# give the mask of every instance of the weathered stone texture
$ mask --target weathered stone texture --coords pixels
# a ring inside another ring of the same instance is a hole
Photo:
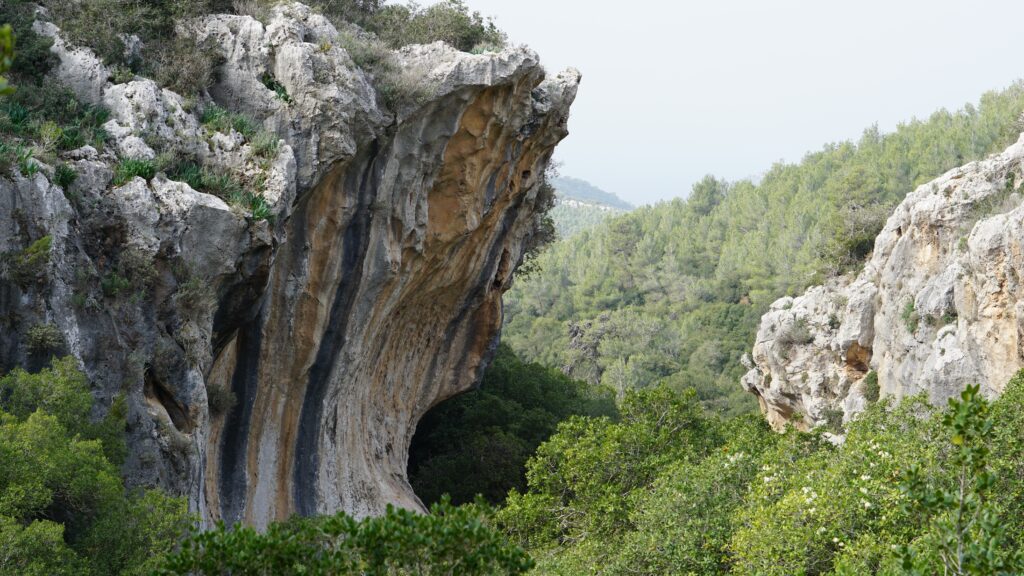
[[[6,325],[0,336],[0,369],[33,362],[23,340],[28,327],[41,322],[56,323],[93,383],[100,415],[119,393],[128,398],[129,481],[185,495],[206,520],[244,521],[259,526],[292,515],[346,511],[360,515],[380,513],[387,503],[421,509],[405,475],[408,446],[419,418],[433,405],[475,385],[494,350],[502,320],[501,298],[542,214],[541,178],[555,146],[563,137],[580,74],[571,70],[547,79],[535,54],[522,46],[475,56],[439,44],[409,47],[395,54],[405,81],[414,81],[424,97],[389,108],[341,46],[334,26],[299,3],[277,6],[268,26],[246,16],[215,16],[179,24],[201,39],[213,38],[227,60],[211,95],[222,107],[243,112],[282,140],[275,157],[260,164],[240,133],[214,133],[202,126],[189,102],[143,78],[115,86],[92,55],[57,42],[54,48],[80,97],[110,107],[109,144],[102,153],[86,147],[64,157],[80,175],[68,191],[52,185],[50,165],[32,178],[0,177],[0,252],[16,252],[46,234],[54,241],[44,280],[28,285],[0,280],[0,304]],[[245,211],[162,175],[112,186],[113,167],[126,157],[152,158],[167,149],[190,155],[206,165],[248,175],[263,170],[262,191],[273,218],[256,221]],[[229,389],[238,400],[229,411],[210,409]],[[261,80],[269,73],[288,91],[288,103]],[[108,281],[116,272],[132,284],[120,293]],[[36,26],[53,36],[60,31],[48,24]]]
[[[971,384],[980,384],[986,396],[998,395],[1012,375],[1024,365],[1024,288],[1020,279],[1024,269],[1024,211],[1019,190],[1024,182],[1021,167],[1024,151],[1024,137],[1001,154],[957,168],[914,190],[894,211],[876,240],[873,253],[860,275],[836,279],[823,286],[811,288],[801,297],[779,299],[762,319],[752,356],[754,365],[742,380],[745,388],[757,395],[770,422],[778,429],[789,422],[804,428],[819,425],[838,410],[846,420],[865,408],[864,379],[871,369],[877,373],[882,397],[903,397],[925,392],[932,403],[941,404]]]

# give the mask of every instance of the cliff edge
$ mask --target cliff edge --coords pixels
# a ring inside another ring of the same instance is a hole
[[[408,47],[392,54],[397,74],[387,92],[343,47],[360,31],[339,29],[301,3],[276,5],[266,25],[248,16],[216,15],[177,24],[218,50],[223,61],[208,98],[196,103],[140,77],[120,83],[91,52],[66,45],[58,28],[40,17],[35,30],[55,38],[59,74],[81,100],[108,108],[107,146],[73,149],[59,159],[78,176],[61,187],[58,167],[39,163],[30,175],[18,170],[0,178],[0,252],[6,255],[0,290],[5,329],[0,331],[0,370],[40,363],[53,352],[77,357],[93,385],[97,416],[125,398],[129,453],[123,470],[131,484],[159,486],[186,497],[206,521],[241,521],[258,526],[292,515],[344,511],[360,516],[379,513],[389,504],[422,509],[406,478],[407,450],[417,422],[435,404],[475,385],[495,348],[502,320],[501,299],[550,202],[540,183],[554,147],[567,133],[567,118],[580,76],[573,69],[548,78],[534,53],[522,46],[474,56],[440,44]],[[131,166],[158,166],[186,157],[194,164],[148,174]],[[40,350],[39,331],[59,334]],[[231,194],[210,193],[220,182]],[[234,190],[217,178],[241,182]]]

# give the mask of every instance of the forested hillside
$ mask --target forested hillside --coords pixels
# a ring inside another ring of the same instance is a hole
[[[876,234],[893,207],[908,191],[949,169],[1002,149],[1019,135],[1018,119],[1024,109],[1024,84],[1017,83],[1004,90],[985,94],[977,106],[969,104],[957,112],[938,111],[926,120],[913,120],[888,135],[869,127],[858,141],[830,144],[795,164],[775,164],[757,185],[747,181],[730,183],[709,176],[694,186],[689,198],[641,208],[555,244],[537,259],[542,272],[520,279],[506,298],[505,341],[524,358],[562,369],[571,376],[622,391],[663,383],[677,390],[694,388],[705,405],[726,414],[750,411],[755,403],[737,384],[745,370],[740,358],[751,347],[758,320],[771,302],[782,295],[794,294],[828,276],[855,268],[870,251]]]

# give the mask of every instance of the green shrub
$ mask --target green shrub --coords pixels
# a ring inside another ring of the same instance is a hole
[[[844,411],[841,409],[830,408],[823,411],[823,420],[824,428],[832,433],[841,434],[843,431],[843,425]]]
[[[179,552],[171,554],[157,574],[208,576],[230,574],[237,576],[273,574],[418,574],[426,576],[458,575],[510,575],[524,573],[534,565],[522,550],[507,543],[501,534],[489,526],[484,506],[453,507],[446,501],[432,506],[427,515],[389,506],[383,516],[356,520],[344,513],[314,518],[294,518],[286,522],[272,523],[263,534],[250,527],[236,526],[229,528],[222,524],[213,530],[192,535],[183,544]]]
[[[225,172],[219,172],[208,169],[191,162],[187,162],[172,167],[167,174],[169,178],[187,183],[193,189],[217,196],[229,204],[248,210],[254,220],[269,220],[273,218],[272,207],[261,194],[250,190],[232,174]],[[256,149],[266,154],[270,144],[262,144],[263,148]]]
[[[290,103],[291,99],[285,87],[269,72],[265,72],[261,77],[261,81],[267,88],[275,93],[276,97],[286,103]]]
[[[50,260],[50,254],[52,246],[52,237],[48,235],[40,238],[21,251],[4,254],[0,260],[6,270],[5,276],[10,280],[23,287],[27,287],[31,284],[41,282],[46,276]]]
[[[166,551],[175,547],[189,525],[185,501],[151,490],[126,490],[114,462],[124,454],[125,407],[123,399],[115,400],[105,418],[94,424],[91,419],[93,400],[86,377],[78,370],[76,361],[71,357],[52,361],[52,366],[32,375],[18,368],[0,379],[0,454],[4,460],[0,477],[0,573],[74,576],[82,574],[147,574]]]
[[[7,73],[13,65],[14,55],[14,37],[12,28],[8,23],[0,27],[0,96],[5,96],[13,93],[14,89],[3,75]]]
[[[253,137],[257,132],[257,128],[254,122],[245,115],[231,112],[221,107],[211,104],[204,108],[200,117],[200,122],[205,126],[211,130],[227,134],[233,129],[247,139]]]
[[[197,96],[206,92],[217,80],[216,70],[226,61],[212,38],[200,43],[189,37],[174,36],[173,38],[160,40],[155,44],[149,45],[144,53],[145,63],[141,70],[144,75],[150,77],[161,86],[187,97]]]
[[[862,384],[862,392],[866,400],[871,403],[877,402],[880,397],[880,385],[877,372],[871,369],[866,375]]]
[[[372,11],[372,15],[364,20],[364,27],[375,33],[392,49],[411,44],[428,44],[440,40],[459,50],[466,52],[501,49],[507,41],[505,34],[498,29],[492,20],[482,17],[479,12],[470,12],[463,0],[445,0],[424,8],[412,2],[405,5],[389,4]]]
[[[151,179],[156,175],[157,167],[153,160],[137,158],[131,159],[124,159],[115,167],[112,185],[117,186],[124,185],[134,178],[139,177],[147,181]]]
[[[952,453],[949,464],[952,474],[958,481],[951,487],[948,482],[932,480],[930,473],[914,462],[903,472],[901,488],[910,502],[906,508],[926,531],[912,543],[899,547],[903,568],[912,574],[1018,574],[1024,571],[1024,554],[1011,546],[1012,538],[1000,517],[1000,508],[993,500],[991,492],[996,482],[990,459],[994,423],[989,403],[982,397],[978,386],[968,386],[958,399],[950,399],[949,406],[941,421],[950,442],[948,448]]]
[[[215,295],[210,284],[198,276],[188,275],[189,277],[178,285],[175,297],[175,302],[191,319],[195,319],[210,311],[215,304]]]
[[[49,353],[58,352],[63,348],[64,344],[63,336],[58,327],[52,324],[46,323],[33,326],[26,332],[26,345],[30,353],[40,355]]]
[[[208,404],[211,415],[217,416],[228,414],[237,402],[237,398],[233,391],[228,387],[224,385],[213,385],[207,387]]]
[[[638,391],[627,391],[620,407],[621,421],[614,422],[607,418],[572,417],[559,424],[557,433],[539,447],[527,464],[528,491],[521,493],[515,490],[509,493],[506,507],[497,514],[501,525],[522,544],[574,542],[584,538],[605,539],[620,533],[630,527],[630,510],[638,496],[648,490],[655,479],[671,463],[686,460],[699,461],[723,442],[718,421],[702,411],[693,392],[681,395],[662,387]]]
[[[510,489],[526,490],[526,461],[539,445],[554,433],[559,422],[572,415],[613,416],[616,412],[612,393],[592,390],[584,383],[572,380],[557,370],[523,362],[505,345],[500,345],[496,356],[485,372],[480,388],[455,397],[431,409],[418,424],[409,451],[408,475],[416,494],[429,506],[447,493],[455,504],[470,503],[480,494],[491,504],[501,503]]]
[[[47,146],[52,150],[63,151],[77,148],[89,144],[101,150],[107,136],[102,127],[109,117],[108,110],[79,102],[67,87],[48,79],[40,84],[21,84],[13,96],[0,102],[0,133],[10,137],[41,142],[48,141]]]
[[[131,290],[138,293],[143,293],[150,289],[159,277],[156,269],[153,256],[145,251],[134,247],[128,247],[118,255],[117,264],[117,274],[128,282]]]
[[[9,0],[5,6],[3,15],[12,27],[11,32],[14,38],[16,53],[9,63],[12,77],[18,79],[19,91],[24,84],[39,84],[49,72],[58,62],[57,56],[49,51],[54,41],[33,31],[32,24],[34,19],[33,6],[29,3],[18,0]]]
[[[916,334],[921,318],[915,308],[915,303],[913,299],[910,299],[905,305],[901,313],[901,320],[903,321],[908,332],[912,334]]]
[[[100,284],[101,290],[106,297],[111,298],[117,297],[120,294],[131,290],[131,284],[130,280],[121,275],[117,272],[110,272],[103,277]]]
[[[276,133],[261,131],[253,138],[251,143],[253,154],[260,158],[267,160],[273,160],[277,156],[280,145],[280,140]]]
[[[345,49],[356,65],[372,76],[374,85],[383,103],[393,109],[402,105],[418,105],[425,101],[431,92],[430,88],[425,82],[424,76],[415,70],[407,69],[401,66],[392,50],[383,42],[374,36],[351,30],[340,30],[338,39],[340,46]]]
[[[62,188],[66,190],[71,186],[77,178],[77,172],[70,166],[66,164],[59,164],[55,170],[54,183]]]

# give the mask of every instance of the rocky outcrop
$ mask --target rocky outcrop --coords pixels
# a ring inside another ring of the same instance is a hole
[[[952,170],[909,194],[890,217],[875,242],[873,254],[859,276],[840,278],[809,290],[802,296],[777,300],[761,321],[744,387],[757,396],[771,424],[779,429],[789,422],[803,428],[850,419],[878,396],[899,398],[925,392],[932,403],[941,404],[971,384],[979,384],[987,396],[998,395],[1012,375],[1024,365],[1024,243],[1024,207],[1021,202],[1024,137],[1001,154]]]
[[[53,352],[76,355],[94,385],[98,417],[121,395],[127,400],[129,455],[124,471],[133,484],[160,486],[185,496],[206,520],[242,521],[259,526],[292,515],[347,511],[360,516],[380,512],[388,504],[421,508],[406,479],[407,448],[418,421],[431,406],[475,385],[495,348],[502,320],[501,299],[549,201],[541,193],[541,178],[555,145],[562,139],[580,75],[572,70],[547,78],[534,53],[522,47],[477,56],[458,52],[442,44],[409,47],[393,55],[403,88],[415,90],[417,97],[384,102],[379,82],[354,64],[333,25],[301,4],[278,5],[268,25],[244,16],[216,16],[182,24],[198,39],[212,39],[226,61],[210,94],[224,108],[243,113],[265,131],[260,141],[233,128],[201,122],[198,105],[143,79],[113,85],[91,54],[54,44],[71,87],[111,110],[108,145],[101,151],[86,146],[61,158],[79,174],[73,184],[59,188],[53,166],[42,165],[38,174],[0,177],[0,249],[7,263],[0,286],[0,369],[36,363]],[[114,168],[128,158],[154,158],[169,154],[193,159],[217,174],[233,174],[259,201],[232,204],[162,174],[113,185]],[[57,327],[65,340],[58,350],[34,350],[28,335],[39,326]],[[45,23],[36,29],[57,36],[58,29]]]

